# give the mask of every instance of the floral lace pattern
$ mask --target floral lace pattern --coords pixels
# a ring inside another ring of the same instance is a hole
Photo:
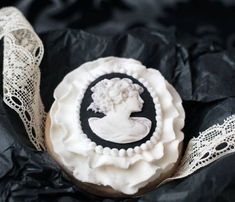
[[[39,87],[40,83],[40,74],[39,65],[43,56],[43,44],[31,26],[24,17],[17,9],[9,7],[0,10],[0,38],[4,37],[3,86],[4,91],[3,96],[4,102],[18,113],[23,122],[28,135],[31,141],[37,150],[45,150],[44,139],[44,126],[46,114],[44,108],[40,95]],[[223,124],[217,124],[200,133],[197,138],[192,138],[189,143],[179,166],[173,177],[166,180],[163,183],[171,180],[188,176],[197,170],[209,164],[227,154],[235,151],[235,114],[225,119]]]
[[[178,169],[173,178],[180,178],[191,174],[198,169],[207,165],[227,154],[235,151],[235,115],[232,115],[225,119],[223,124],[216,124],[199,134],[198,138],[192,138],[189,143],[180,164]]]
[[[43,54],[43,46],[41,41],[36,34],[33,29],[21,13],[14,8],[4,8],[0,10],[0,37],[4,37],[3,84],[3,96],[4,102],[18,113],[24,124],[25,128],[30,140],[37,149],[37,150],[41,150],[45,149],[43,136],[44,130],[45,114],[39,91],[40,79],[40,72],[39,67]]]

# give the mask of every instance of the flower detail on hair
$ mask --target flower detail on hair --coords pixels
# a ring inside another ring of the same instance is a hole
[[[125,78],[122,79],[118,78],[114,78],[112,79],[106,79],[102,80],[96,84],[96,85],[91,88],[92,93],[91,98],[92,96],[93,101],[89,106],[87,109],[88,110],[90,109],[95,112],[100,112],[106,114],[110,111],[114,110],[116,105],[118,105],[127,100],[128,97],[131,97],[137,94],[139,94],[143,93],[144,89],[139,85],[138,84],[134,84],[131,79]]]

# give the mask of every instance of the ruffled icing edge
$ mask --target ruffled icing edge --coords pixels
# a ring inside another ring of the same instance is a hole
[[[101,58],[95,61],[88,62],[66,75],[62,82],[59,84],[54,93],[55,101],[52,106],[50,113],[51,121],[50,136],[54,151],[60,158],[62,163],[73,173],[74,177],[81,181],[107,186],[107,185],[126,194],[134,194],[142,187],[159,177],[163,173],[168,172],[178,160],[179,156],[179,145],[183,139],[183,134],[181,130],[183,128],[185,115],[181,99],[176,91],[163,77],[159,71],[149,68],[148,69],[136,60],[123,58],[109,57],[107,58]],[[80,138],[76,132],[76,123],[73,121],[76,120],[76,99],[80,96],[79,88],[82,86],[81,83],[87,83],[84,75],[88,75],[92,78],[96,74],[105,74],[106,69],[112,67],[112,71],[120,70],[119,66],[128,66],[128,71],[136,72],[143,78],[148,78],[150,86],[157,86],[156,90],[162,110],[162,129],[164,134],[157,140],[155,146],[151,149],[142,150],[141,154],[136,154],[132,156],[117,157],[103,153],[101,154],[96,153],[87,138]]]

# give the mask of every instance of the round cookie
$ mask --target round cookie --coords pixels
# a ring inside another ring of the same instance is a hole
[[[55,100],[48,115],[46,127],[46,143],[49,152],[76,184],[87,191],[101,196],[118,197],[129,195],[140,195],[152,189],[165,179],[171,176],[179,162],[183,138],[182,127],[183,129],[185,115],[180,97],[173,87],[165,80],[159,71],[144,66],[138,61],[131,59],[112,57],[108,57],[85,63],[68,74],[56,88],[54,94]]]

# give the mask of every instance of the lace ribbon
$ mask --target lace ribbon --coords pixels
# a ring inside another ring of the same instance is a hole
[[[225,119],[223,124],[216,124],[199,134],[198,138],[193,138],[188,142],[187,148],[177,171],[174,175],[174,179],[183,177],[187,176],[191,174],[200,168],[205,166],[220,158],[229,153],[235,152],[235,115],[232,115]]]
[[[40,74],[39,65],[43,56],[43,44],[33,29],[21,13],[15,8],[9,7],[0,10],[0,38],[4,37],[3,86],[4,91],[3,96],[4,102],[18,113],[24,124],[25,128],[30,140],[36,148],[38,150],[45,150],[44,139],[44,130],[45,116],[44,107],[40,95],[39,84],[40,86]],[[172,180],[188,176],[197,170],[209,164],[227,154],[235,151],[235,114],[225,119],[223,124],[216,124],[203,132],[196,138],[192,138],[189,143],[179,166],[173,177],[166,180],[162,183]]]
[[[25,127],[27,133],[31,141],[37,150],[43,150],[45,149],[43,133],[44,135],[44,128],[45,116],[44,107],[42,103],[39,90],[40,80],[40,74],[39,65],[43,56],[43,44],[31,26],[24,17],[17,9],[9,7],[10,8],[4,8],[0,10],[0,37],[4,37],[4,48],[3,71],[3,99],[6,104],[18,113]]]

